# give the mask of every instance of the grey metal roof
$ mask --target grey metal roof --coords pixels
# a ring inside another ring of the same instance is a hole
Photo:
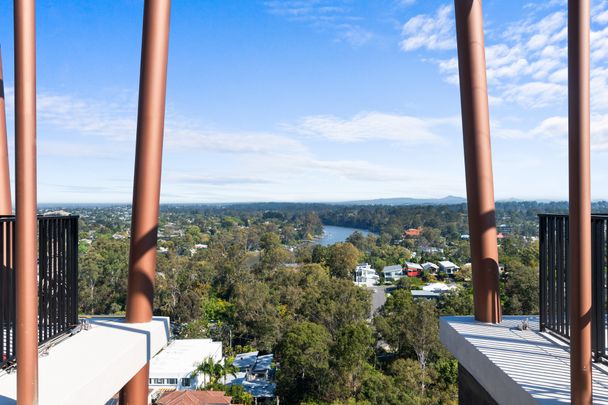
[[[421,290],[411,290],[411,294],[413,298],[438,298],[442,295],[439,293]]]
[[[262,356],[258,356],[254,367],[252,371],[256,373],[267,371],[271,369],[273,358],[273,354],[269,354]]]
[[[251,381],[244,381],[242,384],[243,388],[253,396],[253,397],[258,398],[263,397],[267,398],[271,398],[275,397],[276,388],[276,384],[263,380],[255,380]]]
[[[237,367],[241,370],[249,369],[254,366],[258,357],[258,351],[253,352],[242,353],[235,356],[233,363],[233,365]]]

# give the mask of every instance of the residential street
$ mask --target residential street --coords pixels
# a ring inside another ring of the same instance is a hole
[[[373,294],[372,297],[372,302],[371,317],[373,317],[376,312],[379,308],[383,306],[386,301],[386,289],[392,286],[373,286],[375,287],[370,287],[370,291],[371,289]]]

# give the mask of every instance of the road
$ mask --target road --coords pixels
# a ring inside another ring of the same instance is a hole
[[[375,286],[369,288],[372,292],[372,307],[371,311],[372,317],[380,307],[382,307],[386,301],[386,289],[393,286]]]

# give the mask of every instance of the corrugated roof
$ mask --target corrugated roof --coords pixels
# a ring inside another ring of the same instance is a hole
[[[225,405],[223,404],[229,405],[231,401],[231,397],[225,396],[224,392],[220,391],[192,391],[175,391],[164,395],[159,398],[157,402],[158,405],[214,405],[218,404]]]
[[[236,355],[232,364],[242,370],[251,368],[255,365],[258,355],[258,351],[243,353]]]

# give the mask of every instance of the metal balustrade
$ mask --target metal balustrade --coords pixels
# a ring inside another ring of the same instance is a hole
[[[540,324],[541,330],[549,331],[566,340],[570,339],[569,290],[569,231],[568,215],[539,214],[540,269]],[[592,239],[592,307],[590,319],[592,324],[592,349],[596,362],[608,357],[606,346],[606,299],[608,225],[608,215],[592,215],[591,221]]]
[[[68,331],[78,323],[78,216],[38,216],[38,342],[42,344]],[[0,369],[15,360],[16,337],[15,328],[15,279],[14,250],[15,216],[0,217],[0,324],[1,328],[0,339]]]

